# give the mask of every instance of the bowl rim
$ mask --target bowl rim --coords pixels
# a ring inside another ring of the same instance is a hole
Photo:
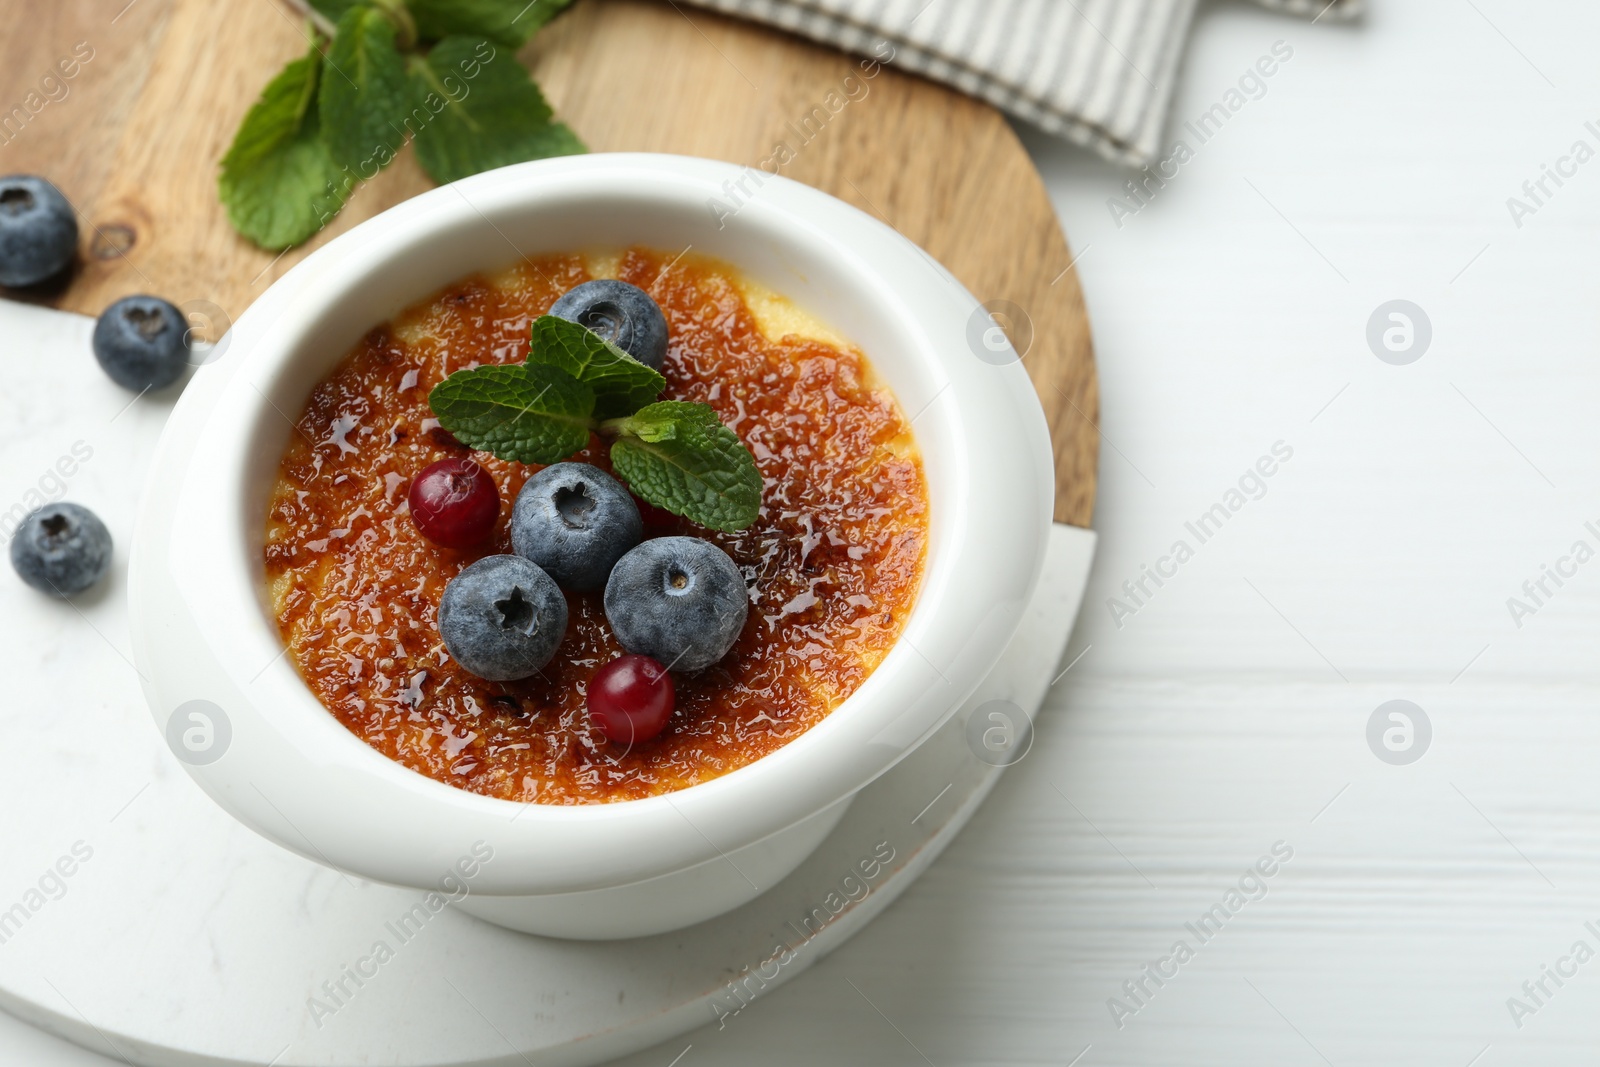
[[[873,297],[939,386],[917,414],[960,442],[951,485],[929,502],[942,535],[927,550],[921,590],[901,635],[866,681],[821,722],[759,760],[695,786],[653,797],[608,803],[547,805],[484,796],[433,779],[388,758],[342,725],[302,682],[271,625],[277,658],[242,687],[245,652],[264,650],[234,596],[214,605],[195,596],[219,564],[205,555],[204,530],[223,531],[227,545],[247,538],[254,505],[243,496],[253,429],[270,417],[274,390],[293,387],[290,364],[320,326],[385,265],[520,213],[534,216],[565,198],[607,198],[664,211],[696,206],[751,171],[732,164],[686,157],[631,153],[578,156],[516,165],[424,193],[351,229],[287,272],[235,325],[227,357],[200,370],[176,408],[158,454],[156,471],[184,470],[174,489],[147,499],[130,567],[136,662],[147,681],[152,713],[162,728],[187,691],[198,639],[213,683],[230,690],[235,748],[217,762],[185,767],[223,805],[258,831],[313,859],[379,880],[424,886],[473,840],[492,838],[499,860],[476,890],[491,893],[564,892],[634,881],[713,859],[772,835],[871,782],[940,726],[979,682],[1012,632],[1039,573],[1052,500],[1052,461],[1042,413],[1020,362],[998,366],[974,357],[963,329],[981,309],[975,298],[908,240],[872,217],[806,185],[770,175],[732,221],[750,240],[779,238],[856,284],[877,284]],[[203,515],[205,491],[221,471],[231,504],[221,519]],[[981,489],[1020,500],[1003,522],[977,501]],[[224,569],[221,579],[230,590],[247,577],[265,614],[263,575]],[[184,615],[194,635],[184,649],[154,623]]]

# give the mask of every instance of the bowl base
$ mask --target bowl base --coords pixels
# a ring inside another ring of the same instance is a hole
[[[566,894],[523,896],[468,895],[455,904],[460,910],[491,923],[524,933],[580,940],[617,940],[661,934],[713,919],[743,905],[786,878],[815,850],[844,817],[853,798],[845,798],[811,817],[766,839],[690,868],[632,884],[601,890]],[[738,877],[728,877],[730,866]]]

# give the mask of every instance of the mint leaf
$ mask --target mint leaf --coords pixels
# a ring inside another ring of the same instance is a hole
[[[523,145],[529,159],[551,158],[559,156],[588,153],[588,147],[569,126],[559,122],[550,122],[541,129],[527,131]]]
[[[316,102],[323,59],[314,47],[307,56],[289,63],[267,86],[246,115],[223,161],[218,181],[219,195],[234,228],[244,237],[271,251],[298,245],[320,229],[343,205],[345,194],[339,170],[319,136]]]
[[[336,25],[350,9],[360,5],[367,0],[309,0],[310,7]]]
[[[588,445],[595,398],[591,389],[557,367],[536,365],[490,365],[453,373],[431,391],[428,401],[443,427],[469,447],[490,452],[502,459],[526,463],[555,463]]]
[[[426,40],[435,40],[455,35],[474,35],[486,37],[514,48],[523,44],[556,15],[569,6],[573,0],[409,0],[408,5],[417,26],[419,36]]]
[[[406,115],[410,100],[404,59],[397,48],[395,23],[376,7],[356,6],[344,12],[326,55],[326,67],[318,103],[323,139],[336,163],[347,168],[363,179],[371,178],[393,159],[402,144],[401,123]]]
[[[487,170],[529,160],[583,152],[583,145],[566,127],[552,122],[549,104],[510,48],[482,37],[452,36],[440,41],[425,57],[413,57],[410,66],[413,106],[407,126],[415,136],[416,154],[425,171],[441,184]]]
[[[649,503],[713,529],[733,532],[750,525],[759,514],[763,480],[749,451],[708,405],[666,400],[645,407],[629,417],[607,424],[621,433],[609,452],[613,469],[626,480],[633,491]]]
[[[655,399],[666,386],[664,376],[578,323],[545,314],[532,323],[529,362],[559,367],[590,387],[596,396],[595,416],[602,419],[631,414]]]

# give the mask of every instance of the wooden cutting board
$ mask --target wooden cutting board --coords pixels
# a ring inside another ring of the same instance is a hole
[[[792,37],[671,2],[582,0],[522,52],[561,117],[595,150],[669,151],[758,166],[783,141],[798,153],[781,171],[876,215],[943,262],[981,301],[1008,300],[1032,322],[1024,359],[1049,421],[1057,463],[1056,520],[1086,527],[1092,518],[1098,439],[1097,386],[1087,317],[1072,259],[1039,176],[1011,128],[995,109],[888,66],[864,80],[854,58]],[[24,298],[91,315],[119,296],[146,291],[176,302],[208,301],[235,319],[277,276],[330,237],[431,186],[409,152],[356,194],[331,226],[311,242],[278,258],[235,236],[215,195],[216,166],[241,118],[270,76],[304,49],[300,18],[279,0],[0,0],[10,32],[0,37],[0,173],[36,173],[51,179],[81,212],[81,264],[62,284]],[[805,139],[797,126],[832,94],[835,108]],[[1028,327],[1011,327],[1013,341],[1023,349]]]

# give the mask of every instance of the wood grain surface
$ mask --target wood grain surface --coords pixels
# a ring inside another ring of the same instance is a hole
[[[547,28],[523,53],[557,110],[595,150],[670,151],[759,166],[782,141],[796,150],[780,173],[820,188],[881,218],[940,260],[980,299],[1016,305],[1007,324],[1031,374],[1049,422],[1057,461],[1057,520],[1087,527],[1095,498],[1098,398],[1088,322],[1072,258],[1038,174],[1010,127],[995,109],[884,65],[866,79],[856,59],[785,35],[672,4],[627,0],[587,0]],[[10,25],[29,28],[0,38],[0,172],[40,173],[55,182],[80,211],[83,232],[79,266],[63,283],[21,297],[92,315],[121,295],[150,291],[178,303],[207,300],[235,319],[275,278],[332,236],[431,186],[409,151],[357,193],[331,226],[306,245],[280,257],[261,251],[232,232],[215,193],[216,166],[243,114],[272,74],[304,48],[300,19],[278,0],[0,1]]]

